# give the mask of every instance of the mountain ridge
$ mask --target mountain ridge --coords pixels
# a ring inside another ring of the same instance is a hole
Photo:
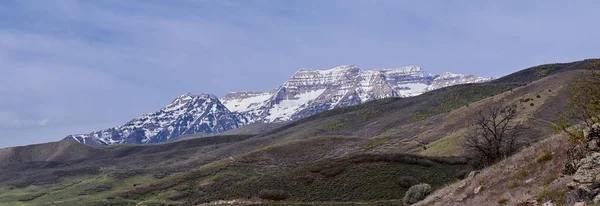
[[[455,74],[447,72],[440,75],[431,74],[424,71],[421,67],[412,65],[397,68],[385,69],[362,70],[354,65],[342,65],[326,70],[310,69],[306,68],[300,69],[279,87],[270,91],[261,91],[231,92],[220,98],[212,94],[195,94],[187,93],[179,96],[166,106],[156,112],[145,114],[122,125],[86,134],[69,135],[64,139],[71,139],[84,144],[93,145],[108,145],[129,143],[144,144],[165,142],[183,135],[188,135],[198,133],[215,134],[255,123],[267,123],[293,121],[314,115],[332,109],[356,105],[374,100],[393,97],[410,97],[444,87],[460,84],[485,82],[493,79],[469,75]]]
[[[544,65],[508,76],[500,81],[452,86],[414,97],[376,100],[359,105],[335,109],[283,125],[258,135],[205,137],[154,145],[121,145],[101,148],[79,157],[64,155],[88,146],[75,144],[57,155],[52,152],[56,146],[50,143],[20,148],[21,152],[11,152],[15,149],[0,150],[0,190],[0,202],[39,205],[59,201],[65,204],[81,202],[96,202],[100,205],[123,203],[156,203],[182,205],[198,205],[252,198],[263,204],[274,203],[260,200],[262,191],[275,190],[286,192],[290,197],[283,202],[324,205],[363,202],[367,204],[387,203],[401,205],[401,199],[409,187],[398,184],[397,177],[412,177],[429,184],[436,190],[465,177],[473,169],[465,165],[460,148],[460,136],[466,132],[480,109],[499,104],[517,104],[523,123],[532,129],[521,135],[533,143],[556,134],[547,122],[560,119],[560,114],[555,112],[565,110],[570,89],[564,86],[586,67],[579,62],[560,65]],[[516,181],[514,174],[525,168],[531,175],[517,181],[525,182],[538,173],[544,173],[544,178],[536,179],[531,183],[545,188],[546,177],[554,176],[556,170],[548,172],[534,170],[514,164],[499,170],[502,178],[481,173],[484,178],[494,177],[496,181],[480,181],[476,178],[452,197],[461,198],[460,203],[469,203],[476,199],[487,198],[486,204],[494,204],[499,197],[496,188],[505,189],[508,181]],[[537,160],[540,152],[548,152],[549,148],[544,146],[524,158],[535,167],[542,165]],[[502,191],[533,196],[538,193],[526,191],[531,187],[519,184],[517,188]],[[483,184],[486,189],[474,197],[471,191]],[[444,200],[439,201],[434,193],[435,204],[446,205]],[[509,195],[511,204],[521,200]],[[425,114],[424,118],[412,118],[416,114]],[[556,146],[564,149],[564,143],[556,142]],[[44,147],[44,152],[38,153],[39,147]],[[30,190],[30,184],[40,190]],[[462,201],[463,190],[467,199]],[[555,159],[561,159],[557,153]]]

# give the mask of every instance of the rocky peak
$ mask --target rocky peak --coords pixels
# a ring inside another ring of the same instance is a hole
[[[394,74],[392,73],[409,74],[424,74],[424,72],[420,66],[410,65],[405,67],[386,69],[375,69],[375,71],[380,71],[385,73]]]
[[[143,115],[130,121],[123,125],[88,134],[72,135],[66,137],[82,143],[93,145],[107,145],[127,143],[145,144],[163,142],[181,135],[199,133],[213,134],[222,132],[242,126],[244,123],[237,115],[229,111],[227,107],[223,105],[215,95],[205,94],[194,95],[189,93],[177,97],[168,105],[155,112]]]
[[[166,141],[181,135],[197,133],[214,134],[255,122],[277,122],[295,120],[310,116],[331,109],[355,105],[378,99],[392,97],[408,97],[418,95],[424,92],[452,85],[486,81],[490,78],[484,78],[447,73],[436,75],[426,73],[421,67],[412,65],[398,68],[363,70],[354,65],[342,65],[327,70],[309,69],[300,69],[277,89],[267,92],[232,92],[219,99],[214,95],[208,94],[193,94],[189,93],[178,96],[169,104],[157,111],[134,119],[123,125],[93,133],[81,135],[72,135],[68,137],[83,143],[105,145],[125,143],[138,143],[142,144]]]
[[[456,74],[448,72],[446,72],[442,74],[437,77],[436,79],[448,79],[463,78],[466,76],[461,74]]]

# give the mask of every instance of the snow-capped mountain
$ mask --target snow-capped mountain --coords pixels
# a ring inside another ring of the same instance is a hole
[[[331,109],[355,105],[373,100],[391,97],[408,97],[444,87],[460,84],[484,82],[492,79],[486,78],[448,73],[437,75],[427,73],[417,66],[409,66],[391,69],[362,70],[355,66],[339,66],[328,70],[306,69],[301,69],[278,88],[267,92],[232,92],[219,99],[215,96],[206,94],[197,95],[187,94],[177,97],[173,102],[156,112],[144,115],[129,122],[124,125],[88,134],[76,135],[70,135],[66,139],[72,139],[85,144],[94,145],[107,145],[127,143],[145,144],[163,142],[182,135],[198,133],[215,134],[256,122],[278,122],[295,120],[303,118]]]
[[[185,134],[204,133],[212,134],[222,132],[242,126],[243,124],[236,113],[230,112],[219,100],[216,96],[205,94],[195,95],[189,94],[185,94],[178,97],[168,105],[156,112],[144,115],[134,119],[124,125],[88,134],[72,135],[65,137],[89,145],[108,145],[128,143],[143,144],[163,142],[168,140]]]
[[[249,123],[256,122],[274,122],[294,120],[306,117],[331,109],[355,105],[377,99],[392,97],[407,97],[419,95],[425,92],[449,86],[460,84],[484,82],[492,79],[466,75],[447,73],[440,75],[435,75],[427,73],[418,66],[409,66],[391,69],[362,70],[355,66],[340,66],[327,70],[301,69],[276,90],[269,92],[238,92],[230,93],[220,100],[233,111],[243,114]]]

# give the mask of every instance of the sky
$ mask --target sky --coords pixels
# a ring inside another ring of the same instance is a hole
[[[195,1],[125,0],[78,1],[74,0],[0,0],[0,148],[60,140],[70,134],[87,133],[122,124],[137,116],[157,110],[182,93],[209,93],[221,96],[232,91],[266,91],[277,87],[301,68],[327,69],[340,65],[356,65],[364,69],[401,67],[407,65],[418,65],[432,73],[449,72],[499,77],[528,67],[546,63],[566,62],[599,57],[600,1],[522,1],[458,1],[348,0],[199,0]]]

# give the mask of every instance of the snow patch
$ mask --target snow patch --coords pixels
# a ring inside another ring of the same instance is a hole
[[[269,93],[263,93],[259,95],[246,98],[238,99],[234,99],[227,101],[223,101],[223,103],[230,111],[235,112],[243,112],[252,110],[257,109],[264,104],[260,104],[263,103],[270,99],[273,95]]]
[[[405,84],[397,84],[400,96],[405,97],[414,96],[419,95],[425,92],[429,85],[422,83],[409,83]]]
[[[290,120],[291,116],[302,109],[302,108],[306,107],[306,104],[315,99],[325,92],[326,89],[318,89],[320,90],[311,91],[306,93],[298,94],[295,99],[290,99],[282,100],[279,104],[275,104],[268,112],[269,116],[265,117],[265,120],[270,121],[286,121]]]

